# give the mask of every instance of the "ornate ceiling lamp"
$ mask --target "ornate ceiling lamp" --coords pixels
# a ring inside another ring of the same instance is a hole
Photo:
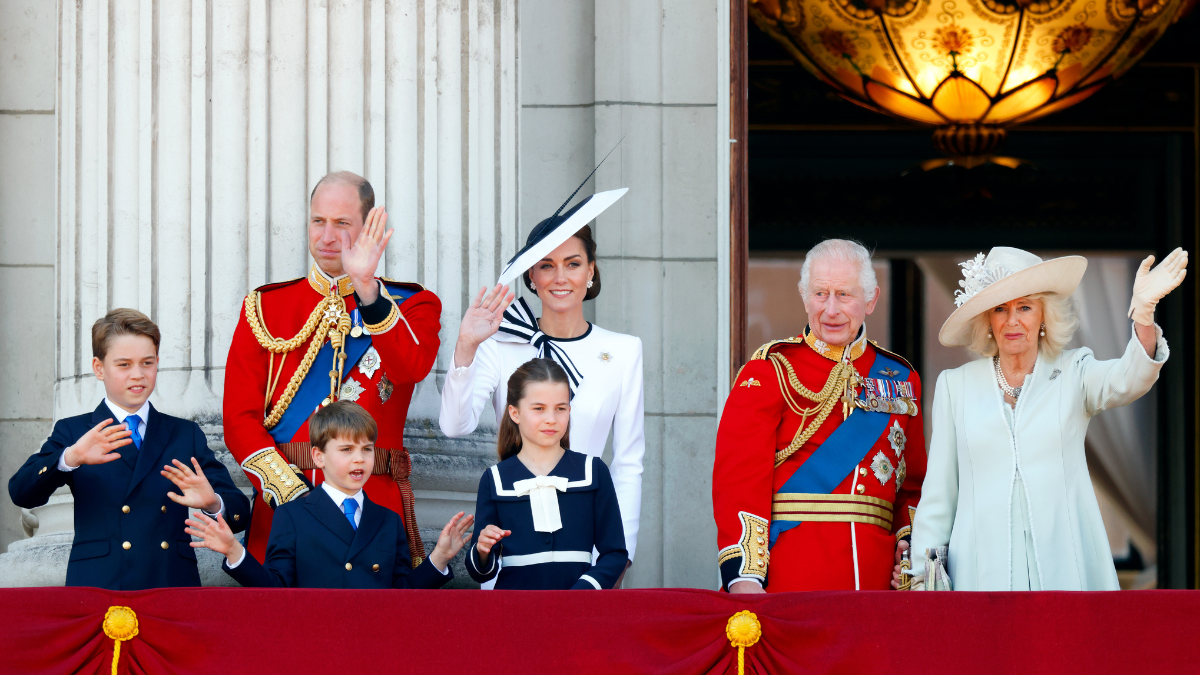
[[[1193,0],[748,0],[750,14],[758,26],[783,45],[802,65],[845,98],[867,108],[936,127],[933,143],[944,153],[966,159],[968,166],[981,163],[1003,143],[1007,128],[1075,105],[1127,71],[1177,18],[1190,9]]]

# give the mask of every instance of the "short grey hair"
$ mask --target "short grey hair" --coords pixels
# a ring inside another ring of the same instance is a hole
[[[802,265],[799,289],[803,297],[807,297],[811,276],[811,267],[814,261],[834,260],[858,265],[859,273],[858,281],[867,301],[871,301],[878,286],[877,278],[872,263],[871,252],[859,241],[844,239],[826,239],[809,251]]]
[[[1043,308],[1043,322],[1045,326],[1045,336],[1039,336],[1038,347],[1041,354],[1047,359],[1056,359],[1072,338],[1079,325],[1075,304],[1072,296],[1064,296],[1053,293],[1038,293],[1023,297],[1030,300],[1040,300]],[[983,357],[993,357],[999,352],[995,338],[990,336],[991,330],[989,314],[995,307],[989,307],[971,320],[971,340],[968,346],[970,351]]]
[[[364,177],[349,171],[337,171],[324,175],[314,186],[310,195],[310,206],[318,188],[325,184],[337,184],[354,188],[358,194],[362,216],[364,221],[375,204],[375,194],[371,185]]]

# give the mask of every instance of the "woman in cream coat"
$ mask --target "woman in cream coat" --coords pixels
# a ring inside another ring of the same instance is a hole
[[[1019,249],[998,247],[963,264],[965,278],[955,300],[959,306],[945,323],[938,338],[945,346],[967,346],[983,358],[940,374],[936,385],[927,472],[913,527],[913,576],[918,581],[924,576],[925,550],[948,545],[948,571],[954,590],[1115,590],[1120,588],[1085,460],[1084,439],[1091,416],[1136,400],[1151,388],[1170,352],[1152,315],[1157,302],[1184,280],[1188,255],[1178,248],[1152,271],[1153,255],[1142,262],[1134,284],[1132,305],[1133,334],[1122,358],[1099,362],[1088,347],[1063,351],[1077,326],[1070,297],[1087,269],[1084,257],[1072,256],[1046,261]]]

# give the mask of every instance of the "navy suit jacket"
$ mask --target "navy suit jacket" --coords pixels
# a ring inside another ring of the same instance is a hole
[[[53,491],[68,484],[74,496],[74,539],[67,569],[66,586],[88,586],[116,590],[136,590],[165,587],[200,586],[195,552],[184,529],[189,510],[167,498],[167,493],[181,491],[159,472],[175,458],[191,468],[191,458],[196,457],[211,485],[224,502],[226,520],[234,531],[242,531],[249,521],[250,507],[247,497],[235,487],[228,471],[208,447],[205,435],[196,423],[160,413],[151,404],[145,437],[134,461],[133,444],[117,449],[122,458],[100,465],[84,465],[70,472],[58,471],[60,455],[93,427],[114,415],[103,400],[94,412],[59,420],[39,452],[31,456],[9,481],[9,493],[15,505],[28,509],[46,504]]]
[[[222,569],[244,586],[361,589],[412,588],[425,589],[439,588],[454,577],[451,569],[447,575],[441,574],[427,558],[413,570],[404,528],[398,515],[389,509],[374,503],[365,495],[361,519],[357,531],[323,488],[318,487],[300,498],[284,504],[275,511],[264,563],[260,563],[247,552],[242,562],[231,570],[225,562]]]

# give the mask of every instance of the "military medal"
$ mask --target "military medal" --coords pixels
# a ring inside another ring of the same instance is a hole
[[[352,329],[350,335],[354,338],[358,338],[362,336],[363,330],[361,326],[355,325]]]

